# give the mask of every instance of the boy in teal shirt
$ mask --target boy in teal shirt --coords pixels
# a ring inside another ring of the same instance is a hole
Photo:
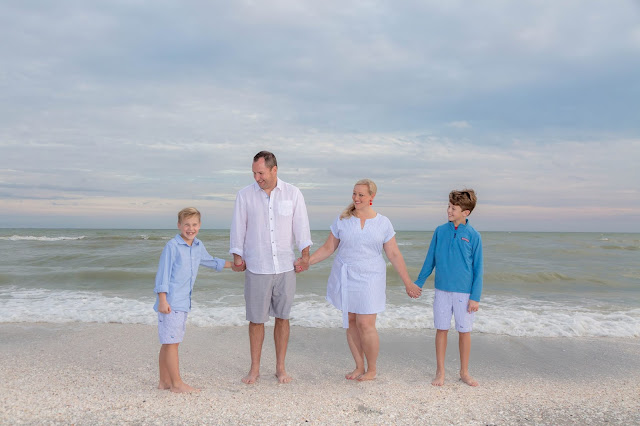
[[[449,195],[449,203],[447,211],[449,222],[435,229],[425,261],[415,284],[422,287],[434,268],[436,268],[434,301],[433,305],[434,325],[436,329],[436,348],[437,370],[432,385],[440,386],[444,385],[445,371],[444,367],[448,335],[452,314],[455,318],[455,327],[459,334],[460,367],[460,379],[470,386],[479,385],[468,372],[471,342],[470,337],[475,312],[478,310],[483,281],[482,241],[479,233],[469,224],[467,218],[475,207],[477,200],[475,193],[472,189],[464,189],[460,191],[454,190]]]

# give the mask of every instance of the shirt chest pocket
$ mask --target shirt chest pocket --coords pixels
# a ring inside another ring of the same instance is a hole
[[[292,216],[293,212],[293,202],[290,200],[282,200],[278,205],[278,211],[281,216]]]

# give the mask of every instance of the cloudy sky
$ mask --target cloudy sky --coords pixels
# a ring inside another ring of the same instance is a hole
[[[275,152],[279,162],[279,177],[302,188],[313,229],[324,229],[349,201],[354,181],[367,176],[379,185],[376,209],[390,218],[398,230],[431,230],[446,220],[447,195],[452,188],[473,187],[480,201],[470,220],[481,231],[640,231],[640,3],[636,1],[316,1],[157,1],[11,0],[0,3],[0,227],[74,227],[173,228],[178,209],[191,205],[201,208],[204,228],[228,228],[236,191],[253,182],[250,159],[263,148]]]

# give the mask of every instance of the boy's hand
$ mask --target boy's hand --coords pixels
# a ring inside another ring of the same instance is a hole
[[[240,265],[236,265],[235,263],[236,262],[232,263],[232,267],[231,267],[234,272],[241,272],[245,270],[246,270],[246,264],[243,259],[242,262]]]
[[[171,308],[167,301],[166,300],[164,301],[161,300],[159,303],[158,307],[158,311],[164,314],[168,314],[171,313]]]
[[[421,296],[422,289],[414,283],[410,283],[412,284],[406,284],[405,286],[407,294],[412,298],[417,298]]]
[[[468,307],[468,313],[477,312],[479,308],[479,301],[469,300]]]

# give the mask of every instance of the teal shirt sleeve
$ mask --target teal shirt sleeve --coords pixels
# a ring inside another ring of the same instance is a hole
[[[481,239],[480,234],[477,234],[477,238],[474,238],[473,259],[473,280],[471,288],[470,299],[479,302],[480,300],[483,284],[483,262],[482,243]]]
[[[415,284],[422,288],[426,280],[431,274],[435,266],[435,254],[437,242],[437,232],[434,232],[426,257],[421,270]]]

